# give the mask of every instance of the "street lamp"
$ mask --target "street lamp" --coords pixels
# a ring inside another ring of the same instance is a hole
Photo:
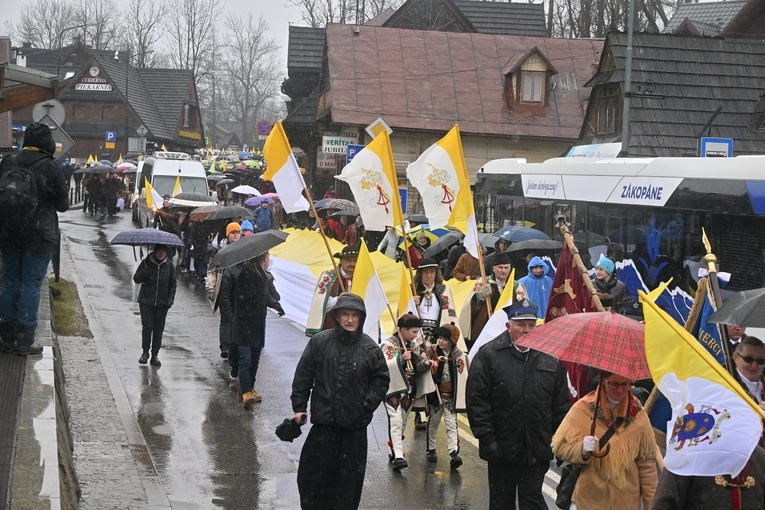
[[[60,73],[61,61],[62,57],[61,52],[63,41],[62,41],[64,33],[70,30],[73,30],[81,28],[86,28],[88,24],[82,24],[74,26],[68,27],[63,28],[58,34],[57,39],[58,44],[57,49],[58,54],[57,65],[57,70],[56,77],[57,75],[57,80],[60,79]]]

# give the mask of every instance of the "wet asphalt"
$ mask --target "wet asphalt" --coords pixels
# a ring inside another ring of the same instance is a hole
[[[79,289],[90,322],[96,322],[101,344],[113,361],[114,378],[125,391],[115,391],[115,400],[127,398],[126,412],[133,415],[148,450],[148,458],[143,460],[148,478],[156,475],[172,508],[229,508],[296,509],[300,507],[296,479],[300,451],[309,428],[293,443],[279,441],[273,430],[283,419],[292,416],[289,395],[294,368],[307,340],[299,326],[269,311],[266,342],[255,387],[263,395],[263,402],[248,411],[241,406],[237,381],[230,378],[228,364],[219,357],[218,338],[219,314],[211,311],[202,283],[184,274],[179,274],[175,303],[168,313],[159,368],[139,365],[140,347],[140,318],[136,301],[139,288],[131,279],[142,255],[128,246],[112,246],[109,242],[118,232],[135,228],[128,212],[113,217],[84,214],[79,208],[60,215],[62,235],[66,237],[78,273]],[[443,426],[439,433],[438,463],[428,463],[425,459],[426,440],[424,431],[415,431],[411,422],[406,431],[405,450],[410,467],[398,473],[390,468],[387,450],[387,417],[380,406],[368,431],[369,453],[361,509],[477,509],[488,508],[488,487],[485,462],[479,459],[476,441],[469,432],[466,417],[460,416],[461,456],[465,464],[457,471],[449,469]],[[545,495],[549,508],[555,508],[553,499],[557,476],[551,472],[545,482]]]

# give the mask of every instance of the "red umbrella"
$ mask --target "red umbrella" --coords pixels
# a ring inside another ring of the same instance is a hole
[[[550,355],[562,361],[572,362],[617,374],[634,381],[651,377],[645,353],[644,328],[643,324],[619,314],[606,312],[586,312],[570,314],[557,318],[537,328],[516,342],[520,347],[528,347]],[[590,435],[594,434],[601,384],[599,387]],[[611,447],[607,445],[601,453],[592,453],[596,457],[606,456]]]
[[[604,312],[571,313],[560,317],[537,328],[517,341],[519,346],[532,348],[550,355],[562,361],[572,362],[617,374],[634,381],[651,377],[646,358],[644,340],[644,324],[619,314]]]

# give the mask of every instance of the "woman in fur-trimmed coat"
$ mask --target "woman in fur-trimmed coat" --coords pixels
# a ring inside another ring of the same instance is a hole
[[[598,391],[593,391],[575,403],[566,416],[552,439],[552,448],[557,457],[576,466],[581,466],[582,470],[575,487],[572,500],[580,510],[641,510],[641,498],[645,509],[651,508],[658,481],[656,462],[656,444],[651,424],[638,399],[629,390],[630,380],[618,375],[602,371],[595,435],[590,437],[591,425]],[[592,453],[599,450],[597,443],[611,425],[618,420],[615,432],[608,442],[611,451],[605,456],[597,459]]]

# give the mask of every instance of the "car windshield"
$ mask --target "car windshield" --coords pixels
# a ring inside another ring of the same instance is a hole
[[[200,177],[185,177],[181,175],[181,187],[183,192],[196,192],[204,195],[208,195],[208,188],[206,178]],[[154,176],[153,188],[162,196],[166,194],[172,196],[176,180],[176,176]]]

